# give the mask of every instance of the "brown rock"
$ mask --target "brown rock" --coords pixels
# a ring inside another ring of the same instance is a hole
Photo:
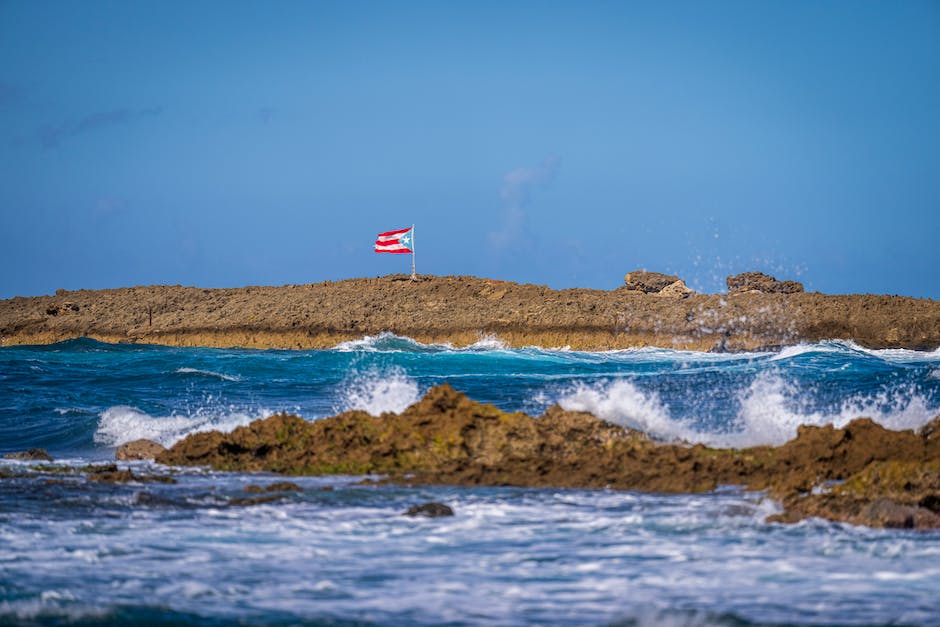
[[[780,281],[773,277],[760,272],[747,272],[727,277],[726,282],[729,294],[752,292],[790,294],[803,292],[803,287],[801,283],[789,280],[785,281]]]
[[[145,439],[138,439],[118,446],[115,451],[115,459],[119,461],[153,460],[158,455],[167,449],[161,445],[151,440]]]
[[[4,454],[3,459],[13,459],[35,461],[54,461],[53,457],[49,455],[45,449],[39,448],[35,448],[25,451]]]
[[[678,276],[670,275],[642,270],[638,270],[628,273],[625,277],[625,284],[627,288],[640,291],[647,293],[655,293],[660,292],[666,287],[675,283],[680,280]]]
[[[668,285],[656,294],[657,296],[675,298],[686,298],[696,292],[690,288],[688,288],[682,280],[677,280],[677,281]]]
[[[455,516],[454,510],[449,506],[445,504],[437,502],[429,502],[422,504],[413,506],[408,509],[403,515],[414,517],[424,517],[433,518]]]
[[[243,488],[244,492],[253,493],[282,492],[291,491],[301,491],[304,489],[295,483],[285,481],[283,482],[276,482],[265,486],[253,485],[248,485]]]

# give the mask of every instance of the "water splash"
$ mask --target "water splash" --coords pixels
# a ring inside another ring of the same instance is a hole
[[[356,373],[346,379],[340,386],[340,401],[336,411],[362,410],[374,416],[378,416],[386,412],[400,413],[420,399],[419,385],[400,368],[391,368],[386,370],[372,369],[362,373]]]

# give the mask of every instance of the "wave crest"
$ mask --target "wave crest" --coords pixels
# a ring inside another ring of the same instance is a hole
[[[383,371],[375,369],[349,376],[340,386],[340,403],[336,411],[362,410],[374,416],[378,416],[386,412],[400,413],[420,399],[419,385],[400,368],[393,368]]]
[[[274,413],[264,408],[253,412],[234,411],[220,412],[200,410],[191,415],[153,416],[136,408],[128,406],[113,406],[101,413],[98,426],[94,434],[94,441],[98,444],[106,446],[117,446],[138,439],[149,439],[168,447],[187,436],[195,433],[214,430],[229,432],[240,426],[244,426],[257,419],[266,417]]]

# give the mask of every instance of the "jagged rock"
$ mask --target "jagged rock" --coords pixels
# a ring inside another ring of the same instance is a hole
[[[410,507],[403,515],[414,517],[424,517],[433,518],[455,516],[454,510],[449,506],[445,504],[437,502],[429,502],[423,504]]]
[[[53,457],[49,455],[45,449],[39,448],[35,448],[25,451],[4,454],[3,459],[13,459],[35,461],[54,461]]]
[[[670,275],[642,270],[637,270],[629,273],[625,276],[625,284],[627,288],[648,293],[655,293],[660,292],[666,287],[675,283],[680,280],[678,276]]]
[[[686,298],[696,292],[685,285],[684,281],[680,279],[675,282],[668,285],[655,294],[658,296],[676,298]]]
[[[802,283],[789,280],[780,281],[773,277],[760,272],[746,272],[740,274],[729,276],[726,279],[729,294],[751,292],[791,294],[804,292]]]
[[[190,435],[157,457],[162,464],[209,465],[221,470],[270,471],[293,475],[380,474],[401,483],[429,484],[604,488],[675,493],[711,491],[719,485],[733,484],[766,491],[784,503],[786,513],[773,519],[791,522],[810,516],[876,526],[907,525],[924,528],[940,525],[940,439],[926,434],[889,430],[867,418],[855,419],[843,428],[802,426],[794,439],[778,447],[763,446],[733,450],[654,442],[642,433],[598,419],[587,413],[564,410],[556,404],[536,419],[520,412],[509,413],[473,401],[446,384],[431,389],[422,399],[401,413],[375,417],[357,410],[310,422],[284,413],[256,421],[229,434],[212,432]],[[879,503],[880,498],[896,504]]]
[[[276,482],[265,486],[253,485],[248,485],[243,488],[244,492],[253,493],[285,492],[287,491],[301,491],[304,489],[296,483],[284,481],[285,482]]]
[[[144,439],[138,439],[118,446],[115,451],[115,459],[119,461],[153,460],[158,455],[167,449],[155,441]]]

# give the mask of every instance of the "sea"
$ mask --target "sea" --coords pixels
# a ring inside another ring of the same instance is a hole
[[[366,481],[356,476],[290,478],[303,488],[271,502],[232,507],[245,488],[282,479],[270,474],[225,473],[199,467],[174,470],[176,483],[88,483],[80,468],[113,460],[116,445],[144,437],[169,446],[189,434],[209,430],[227,431],[283,410],[313,421],[353,408],[376,414],[401,411],[443,382],[479,401],[536,415],[555,403],[644,431],[654,438],[736,447],[786,442],[801,425],[841,425],[865,415],[891,429],[916,429],[940,413],[940,351],[870,350],[839,340],[761,352],[705,353],[649,348],[602,352],[531,348],[510,349],[491,336],[467,348],[423,344],[387,333],[341,344],[330,350],[293,351],[110,345],[83,338],[47,346],[0,347],[0,454],[41,447],[76,474],[50,474],[48,462],[0,459],[0,624],[27,625],[674,625],[940,625],[940,531],[879,530],[812,519],[791,526],[764,522],[781,508],[768,496],[729,485],[706,494],[670,495],[608,490],[439,487],[405,487]],[[403,516],[408,507],[431,501],[447,503],[456,514],[443,519]],[[150,462],[121,462],[139,475],[168,471]]]

